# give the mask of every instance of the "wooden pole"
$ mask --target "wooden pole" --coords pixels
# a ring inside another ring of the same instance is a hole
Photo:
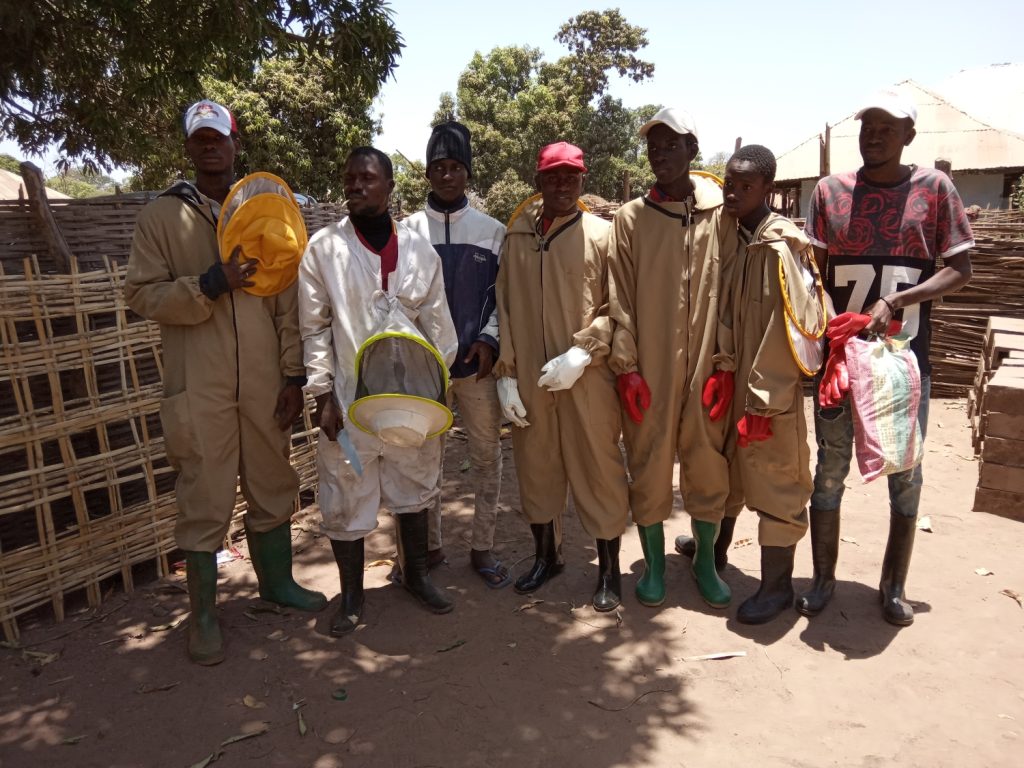
[[[830,175],[831,127],[827,122],[825,128],[823,137],[819,136],[820,146],[819,179]]]
[[[70,274],[74,257],[66,241],[55,220],[47,199],[43,174],[39,168],[32,163],[27,161],[20,164],[21,173],[32,209],[36,216],[58,271],[65,274]]]
[[[741,148],[742,144],[742,137],[736,137],[734,145],[734,152],[737,151]]]
[[[630,202],[631,197],[631,178],[629,170],[627,169],[623,171],[622,186],[622,203]]]

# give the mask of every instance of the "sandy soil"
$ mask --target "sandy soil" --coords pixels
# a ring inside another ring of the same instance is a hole
[[[625,599],[618,615],[598,615],[588,606],[596,575],[596,552],[576,520],[566,521],[566,570],[529,600],[510,590],[488,590],[468,565],[471,507],[462,439],[449,440],[446,535],[449,561],[434,577],[459,600],[454,614],[433,617],[387,580],[388,565],[368,568],[365,626],[340,641],[326,634],[332,605],[320,615],[274,614],[256,599],[251,564],[240,559],[222,566],[221,615],[229,645],[227,662],[210,669],[190,665],[183,652],[187,602],[180,577],[152,583],[125,597],[115,587],[99,612],[83,611],[56,626],[43,617],[23,634],[23,649],[0,650],[0,766],[194,766],[216,754],[219,766],[588,766],[1018,766],[1024,738],[1024,609],[1001,589],[1024,594],[1023,524],[970,511],[977,477],[963,401],[933,402],[921,513],[929,517],[934,532],[919,531],[908,591],[919,616],[912,627],[900,630],[882,621],[875,592],[888,524],[885,482],[864,485],[855,474],[848,480],[837,594],[826,612],[812,621],[790,611],[769,625],[751,629],[735,622],[736,605],[757,588],[756,517],[742,515],[725,577],[734,590],[733,607],[719,612],[703,606],[682,557],[668,555],[668,602],[660,609],[643,608],[631,594],[642,563],[637,533],[630,528],[622,543]],[[327,541],[316,533],[316,517],[308,516],[295,526],[296,571],[305,582],[335,597],[339,581]],[[519,516],[510,446],[506,440],[506,472],[496,550],[519,574],[529,564],[533,541]],[[391,522],[386,520],[368,541],[369,561],[393,556]],[[802,590],[811,575],[809,540],[798,548],[796,587]],[[667,523],[667,540],[688,529],[688,518],[680,511]],[[746,655],[719,661],[693,661],[694,656],[733,650]]]

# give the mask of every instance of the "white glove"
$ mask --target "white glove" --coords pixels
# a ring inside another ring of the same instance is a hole
[[[520,397],[517,384],[517,379],[513,377],[502,377],[497,379],[497,390],[502,411],[506,419],[516,426],[523,428],[528,427],[529,423],[526,419],[526,409]]]
[[[537,383],[539,387],[547,387],[549,391],[566,390],[570,388],[576,383],[592,360],[590,353],[578,346],[573,346],[565,353],[554,358],[546,363],[541,369],[544,373],[539,378]]]

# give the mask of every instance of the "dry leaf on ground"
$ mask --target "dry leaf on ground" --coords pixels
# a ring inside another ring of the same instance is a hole
[[[1020,594],[1010,589],[1003,589],[998,593],[1008,597],[1016,601],[1020,607],[1024,608],[1024,603]]]

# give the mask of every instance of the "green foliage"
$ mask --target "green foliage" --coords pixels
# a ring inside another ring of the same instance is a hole
[[[517,206],[523,201],[537,192],[535,187],[523,181],[513,169],[508,168],[496,182],[492,184],[484,200],[484,210],[491,216],[501,222],[507,223]]]
[[[275,71],[273,60],[288,61],[303,75],[316,68],[325,101],[342,100],[347,121],[341,126],[337,108],[317,132],[311,126],[324,114],[309,115],[306,133],[294,137],[294,143],[341,128],[343,139],[328,145],[327,165],[335,163],[334,145],[366,135],[365,108],[393,68],[402,46],[386,2],[379,0],[301,1],[269,0],[241,3],[234,0],[69,0],[65,2],[2,3],[0,11],[0,131],[31,153],[57,143],[66,160],[73,157],[90,167],[119,165],[142,169],[142,177],[166,175],[181,144],[180,122],[183,106],[207,94],[210,82],[221,81],[246,91],[258,87],[260,74]],[[305,163],[326,148],[321,138],[306,152],[295,150],[278,164],[296,162],[305,174]],[[277,138],[287,135],[293,116],[283,122]],[[265,147],[256,141],[253,154],[262,161]],[[269,105],[278,96],[262,92]],[[271,122],[277,114],[260,112]],[[267,146],[280,146],[268,137]]]
[[[617,10],[579,14],[561,27],[556,38],[570,49],[570,55],[553,62],[545,62],[539,49],[527,47],[497,47],[485,56],[477,52],[459,78],[454,100],[449,92],[442,95],[433,123],[452,115],[469,127],[473,137],[474,163],[473,186],[485,197],[490,214],[501,219],[497,212],[511,212],[505,201],[512,190],[533,189],[537,152],[543,145],[564,139],[583,148],[590,173],[584,190],[610,200],[621,196],[623,172],[629,170],[635,188],[651,177],[637,129],[659,107],[649,106],[633,111],[605,93],[610,71],[640,82],[653,74],[653,65],[637,58],[634,53],[646,44],[645,30],[629,25]],[[501,181],[502,186],[494,196],[490,190]],[[514,187],[512,176],[520,183]]]
[[[370,144],[380,125],[370,115],[372,97],[361,91],[330,86],[330,74],[335,67],[335,62],[312,55],[303,59],[275,58],[268,60],[245,82],[229,83],[204,80],[206,93],[233,109],[242,137],[243,151],[239,159],[241,173],[264,169],[282,176],[294,189],[325,201],[343,197],[341,180],[347,155],[353,147]]]
[[[646,30],[628,24],[618,8],[604,11],[588,11],[578,15],[560,27],[555,39],[569,49],[571,55],[565,60],[572,80],[579,89],[582,99],[588,102],[595,96],[603,95],[609,85],[608,72],[614,70],[619,76],[640,82],[653,76],[654,65],[638,58],[633,54],[648,44]]]
[[[48,188],[56,190],[75,198],[86,198],[115,193],[115,181],[111,177],[93,172],[81,166],[76,166],[45,180],[45,184]]]
[[[20,175],[20,161],[8,154],[0,154],[0,169],[8,171]]]
[[[426,168],[424,162],[417,160],[410,160],[400,153],[391,154],[396,186],[392,198],[395,211],[407,216],[423,208],[430,189],[430,185],[426,177]]]
[[[691,164],[691,167],[696,170],[703,170],[714,174],[720,178],[724,178],[725,168],[727,164],[730,154],[726,152],[716,152],[709,160],[704,161],[700,152]]]

